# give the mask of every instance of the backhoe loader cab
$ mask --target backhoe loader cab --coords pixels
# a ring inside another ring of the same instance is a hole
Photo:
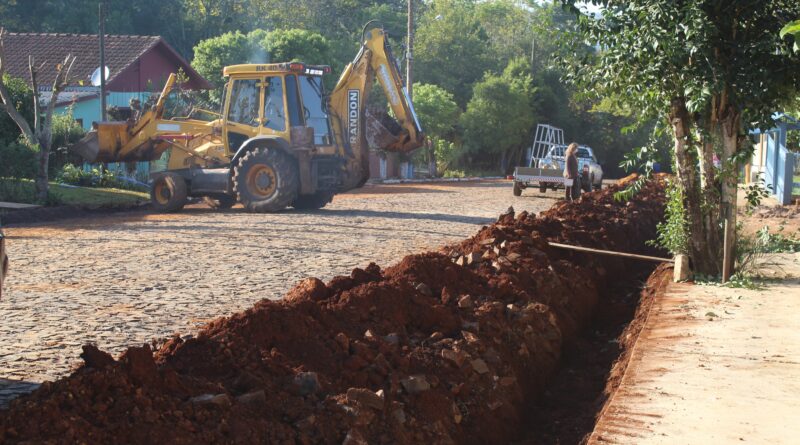
[[[281,64],[258,64],[227,66],[222,73],[229,79],[225,86],[222,115],[223,126],[226,130],[223,135],[228,154],[233,155],[245,140],[258,136],[272,136],[282,138],[287,141],[292,141],[291,127],[306,127],[314,130],[313,145],[333,145],[329,120],[325,107],[321,76],[331,71],[329,66],[308,66],[302,63],[283,63]]]
[[[325,95],[321,76],[331,72],[330,67],[300,63],[248,64],[224,67],[223,75],[228,79],[224,89],[222,110],[213,121],[182,118],[165,119],[163,115],[165,102],[176,80],[175,74],[170,76],[156,104],[135,121],[97,123],[96,129],[71,148],[89,162],[155,161],[168,151],[167,169],[152,175],[151,197],[154,208],[161,211],[176,211],[183,207],[189,196],[204,197],[213,207],[226,208],[240,202],[248,211],[263,212],[278,211],[290,206],[300,209],[314,209],[324,207],[335,194],[362,186],[369,175],[369,148],[407,153],[422,145],[423,135],[382,28],[364,29],[361,49],[353,61],[345,67],[333,91]],[[375,78],[383,89],[396,122],[387,115],[373,116],[366,112],[366,104]]]

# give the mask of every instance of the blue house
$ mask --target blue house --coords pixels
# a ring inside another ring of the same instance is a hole
[[[765,184],[771,188],[773,194],[782,205],[790,204],[793,198],[794,178],[794,173],[797,154],[787,149],[787,136],[790,131],[800,131],[800,121],[790,116],[781,114],[776,116],[777,127],[764,131],[754,131],[753,134],[760,135],[759,141],[755,148],[746,179],[750,182],[755,182],[762,175]]]

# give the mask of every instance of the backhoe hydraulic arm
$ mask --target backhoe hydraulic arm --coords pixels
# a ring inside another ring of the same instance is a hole
[[[379,27],[364,31],[362,46],[355,58],[344,70],[329,98],[329,110],[333,118],[333,125],[339,144],[361,173],[362,177],[357,181],[362,183],[368,173],[369,148],[373,148],[393,152],[407,153],[423,145],[424,137],[411,101],[403,85],[399,70],[389,47],[385,31]],[[367,107],[370,92],[376,77],[388,101],[394,118],[381,110],[374,110]]]

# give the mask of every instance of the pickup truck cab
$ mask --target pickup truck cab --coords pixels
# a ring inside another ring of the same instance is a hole
[[[602,185],[603,171],[595,156],[591,147],[580,145],[577,152],[579,171],[581,175],[581,185],[584,190],[587,191],[600,189]],[[558,145],[552,147],[547,154],[542,160],[542,164],[563,171],[565,159],[564,156],[567,146],[563,145]]]

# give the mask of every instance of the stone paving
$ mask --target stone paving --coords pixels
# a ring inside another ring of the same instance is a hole
[[[211,319],[246,309],[262,298],[279,299],[296,281],[312,275],[327,280],[374,261],[383,266],[395,263],[406,254],[426,250],[470,236],[513,204],[516,210],[540,211],[550,207],[563,192],[526,191],[521,198],[513,198],[509,181],[368,186],[356,192],[337,196],[329,206],[319,211],[270,214],[248,214],[237,208],[221,213],[195,204],[176,214],[120,214],[6,228],[11,269],[0,306],[3,321],[0,327],[0,406],[43,381],[62,377],[80,363],[81,344],[93,343],[115,355],[127,347],[176,334],[189,335]]]

